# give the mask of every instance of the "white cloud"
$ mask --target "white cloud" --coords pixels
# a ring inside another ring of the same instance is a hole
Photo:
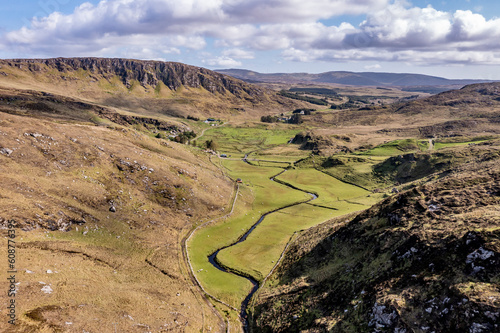
[[[376,65],[369,65],[363,67],[367,70],[381,69],[383,67],[379,64],[374,64]]]
[[[389,0],[310,0],[306,1],[302,0],[225,0],[222,7],[225,13],[227,13],[230,17],[247,22],[256,23],[291,23],[313,21],[348,14],[363,14],[377,9],[381,9],[389,3]]]
[[[222,53],[223,56],[231,58],[242,59],[254,59],[255,57],[254,53],[249,51],[244,50],[242,49],[235,48],[231,49],[225,50]]]
[[[220,56],[222,57],[218,57],[211,59],[204,60],[201,62],[205,63],[210,66],[222,68],[228,68],[241,67],[242,63],[229,57],[225,56]]]
[[[242,59],[254,59],[259,51],[282,50],[283,59],[297,61],[401,61],[419,64],[452,64],[467,63],[498,64],[500,57],[500,19],[487,19],[482,15],[469,11],[443,12],[429,6],[424,8],[413,7],[405,1],[395,0],[184,0],[108,0],[95,4],[85,3],[76,8],[72,14],[66,15],[55,12],[45,17],[32,19],[31,26],[2,34],[0,41],[0,50],[10,50],[18,55],[41,56],[119,56],[162,59],[171,54],[181,54],[186,49],[201,51],[210,46],[223,49],[218,56],[207,57],[204,63],[211,66],[240,67]],[[363,14],[367,17],[357,28],[347,22],[336,26],[329,26],[318,21],[345,14]]]
[[[314,62],[318,61],[329,62],[377,61],[378,62],[393,62],[410,63],[414,65],[441,65],[445,64],[452,65],[472,64],[495,65],[500,65],[500,52],[468,51],[460,51],[456,50],[446,51],[427,51],[407,50],[391,51],[372,48],[370,49],[350,49],[340,50],[333,52],[329,50],[304,50],[290,49],[283,51],[282,55],[285,60],[303,62]]]
[[[458,11],[453,14],[436,10],[432,7],[420,8],[416,7],[408,8],[404,2],[397,1],[392,5],[368,15],[366,20],[356,29],[349,27],[324,27],[318,38],[302,47],[297,42],[281,53],[286,60],[303,62],[322,61],[336,62],[341,61],[395,61],[423,65],[464,64],[486,64],[495,65],[500,63],[500,45],[498,41],[500,37],[500,19],[486,20],[481,14],[475,14],[470,11]]]

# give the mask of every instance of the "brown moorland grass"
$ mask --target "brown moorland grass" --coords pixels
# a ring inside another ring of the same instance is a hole
[[[201,152],[184,148],[175,143],[168,143],[120,126],[111,127],[58,123],[51,121],[0,113],[0,176],[1,182],[0,205],[1,235],[5,241],[7,220],[14,220],[18,223],[16,231],[16,262],[18,287],[17,306],[18,325],[11,327],[3,319],[0,324],[1,331],[20,332],[86,331],[107,332],[152,330],[218,330],[223,323],[192,283],[182,260],[180,242],[189,229],[200,219],[218,215],[229,200],[232,186]],[[2,279],[0,288],[7,291],[7,279]],[[6,258],[7,246],[1,246],[1,255]],[[1,304],[6,307],[7,297],[2,297]],[[6,271],[5,260],[0,267]]]

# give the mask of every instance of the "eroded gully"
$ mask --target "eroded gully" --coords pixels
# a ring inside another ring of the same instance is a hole
[[[256,223],[252,225],[252,227],[235,242],[227,246],[221,248],[217,250],[208,257],[209,262],[216,268],[221,271],[236,275],[246,279],[251,282],[253,286],[249,294],[245,298],[241,305],[240,316],[242,323],[244,332],[248,332],[248,323],[247,308],[250,300],[255,293],[259,288],[259,282],[250,276],[241,274],[240,272],[233,271],[229,268],[222,267],[218,262],[217,258],[218,252],[236,245],[246,240],[247,238],[265,218],[267,216],[284,209],[309,202],[317,198],[317,195],[298,188],[284,182],[278,181],[279,183],[295,190],[301,191],[311,195],[311,198],[305,201],[299,202],[281,207],[272,211],[263,214]],[[269,179],[276,182],[275,178],[287,171],[285,169],[276,175]],[[248,163],[247,154],[243,160]]]

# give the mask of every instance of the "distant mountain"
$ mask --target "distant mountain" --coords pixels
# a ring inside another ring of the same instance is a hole
[[[317,74],[299,73],[273,73],[267,74],[247,70],[235,69],[225,69],[216,71],[231,76],[250,82],[277,83],[299,83],[336,84],[360,86],[396,86],[400,87],[421,86],[461,86],[469,84],[492,82],[487,80],[452,80],[440,77],[417,74],[399,73],[391,73],[363,72],[359,73],[342,71],[334,71]]]

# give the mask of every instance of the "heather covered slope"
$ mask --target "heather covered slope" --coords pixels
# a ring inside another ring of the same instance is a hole
[[[459,149],[476,150],[479,158],[456,168],[453,172],[390,197],[355,217],[338,219],[307,231],[289,247],[281,267],[255,301],[252,323],[255,332],[386,332],[497,332],[500,315],[500,252],[499,231],[500,185],[499,148],[498,143],[481,147],[454,148]]]

